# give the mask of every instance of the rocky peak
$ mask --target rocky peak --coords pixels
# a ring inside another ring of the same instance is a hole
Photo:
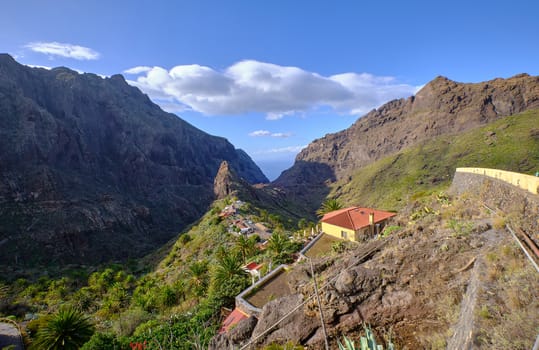
[[[228,161],[223,161],[220,166],[214,181],[214,193],[217,199],[222,199],[228,196],[235,195],[243,194],[247,191],[253,190],[250,185],[237,174],[235,170],[230,167]]]
[[[494,80],[478,83],[459,83],[442,76],[437,77],[426,85],[413,97],[391,101],[361,117],[349,128],[314,141],[300,152],[293,167],[282,174],[274,183],[280,187],[291,188],[297,185],[295,174],[311,173],[310,182],[306,185],[317,186],[325,181],[339,180],[351,175],[355,170],[402,149],[444,134],[462,132],[485,124],[500,118],[539,107],[539,77],[520,74],[511,78]],[[314,173],[308,170],[314,166],[327,170]]]
[[[233,189],[240,180],[236,173],[230,168],[227,161],[223,161],[220,166],[216,176],[214,180],[214,193],[218,199],[222,199],[232,194]]]

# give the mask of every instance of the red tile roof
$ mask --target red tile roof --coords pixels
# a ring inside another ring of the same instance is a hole
[[[256,262],[252,262],[244,266],[245,269],[250,270],[259,270],[262,266],[262,264],[257,264]]]
[[[374,213],[374,222],[375,224],[387,219],[396,215],[395,213],[377,210],[372,208],[350,207],[327,213],[324,215],[321,221],[325,223],[353,230],[355,231],[362,228],[369,226],[369,214]]]
[[[221,334],[227,332],[234,326],[238,324],[241,320],[246,319],[250,317],[237,308],[235,308],[229,316],[223,321],[221,329],[219,330],[219,334]]]

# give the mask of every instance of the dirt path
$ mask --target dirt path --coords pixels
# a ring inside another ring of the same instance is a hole
[[[480,281],[479,278],[479,273],[481,262],[479,258],[474,265],[466,292],[461,304],[461,309],[459,319],[453,327],[453,335],[448,342],[447,347],[448,350],[462,350],[471,349],[473,344],[474,314]]]
[[[22,340],[22,338],[17,327],[10,323],[6,323],[0,322],[0,349],[11,345],[15,345],[14,350],[25,350]]]
[[[483,233],[485,240],[485,244],[479,253],[472,270],[466,292],[461,304],[461,309],[459,318],[456,324],[452,327],[453,333],[447,344],[447,350],[465,350],[473,348],[474,334],[474,320],[476,303],[481,286],[481,281],[480,277],[485,269],[484,258],[485,252],[496,244],[502,238],[502,233],[496,230],[492,229]]]

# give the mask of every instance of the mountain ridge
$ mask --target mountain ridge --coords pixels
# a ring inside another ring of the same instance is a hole
[[[163,111],[138,89],[127,84],[121,74],[103,78],[91,73],[80,74],[65,67],[51,69],[31,68],[17,63],[10,55],[0,55],[0,119],[4,127],[0,131],[0,199],[2,206],[0,213],[0,252],[4,263],[18,261],[24,256],[40,261],[44,258],[59,262],[96,262],[140,256],[165,242],[203,214],[213,199],[213,181],[222,160],[226,160],[242,178],[252,183],[269,181],[244,151],[237,150],[225,138],[209,135],[174,115]]]
[[[310,184],[320,185],[327,181],[331,182],[348,177],[353,171],[374,161],[426,139],[449,133],[458,133],[490,122],[502,117],[539,107],[539,77],[520,74],[507,79],[497,78],[486,82],[474,83],[458,83],[442,76],[437,77],[427,84],[414,96],[391,101],[359,118],[352,126],[339,132],[327,135],[312,142],[298,154],[294,165],[282,173],[272,184],[297,193],[302,184],[295,180],[300,174],[310,178]],[[316,171],[316,168],[324,168],[323,172]]]

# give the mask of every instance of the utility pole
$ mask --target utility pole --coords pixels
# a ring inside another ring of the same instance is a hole
[[[309,258],[311,273],[311,275],[313,279],[315,292],[320,315],[321,324],[325,342],[325,350],[329,350],[329,346],[326,328],[325,327],[325,323],[323,315],[323,311],[321,305],[320,297],[318,292],[318,288],[315,273],[314,275],[314,270],[311,257]]]

